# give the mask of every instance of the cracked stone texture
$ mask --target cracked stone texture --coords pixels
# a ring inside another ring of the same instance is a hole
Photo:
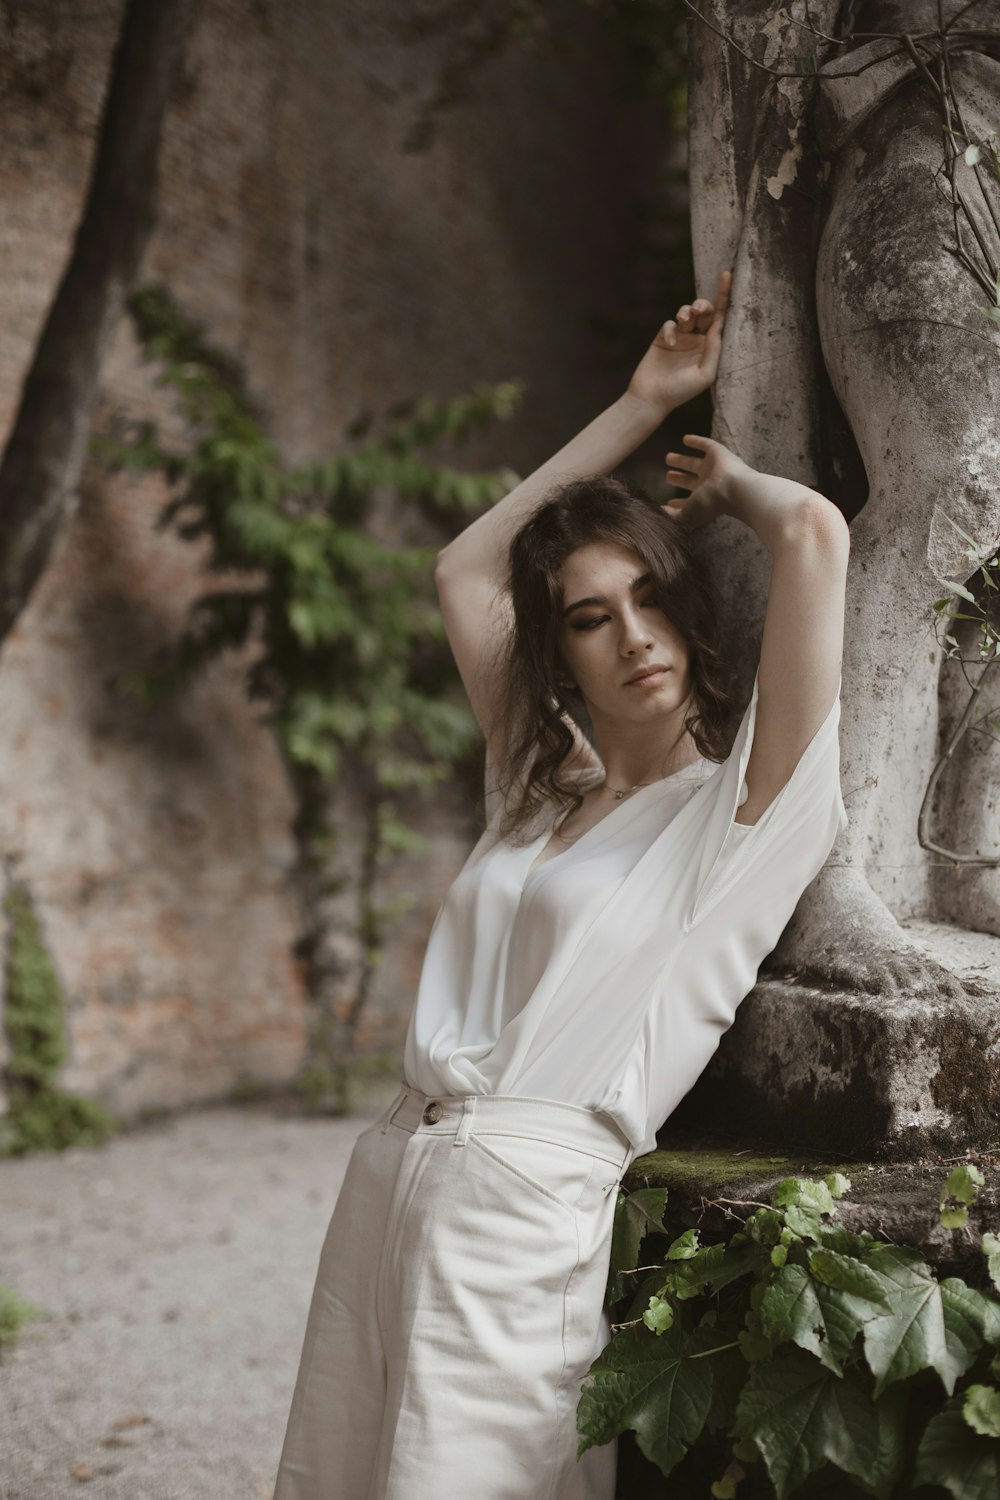
[[[873,997],[830,992],[785,980],[763,979],[740,1005],[734,1026],[723,1037],[717,1053],[671,1119],[671,1126],[712,1127],[740,1135],[750,1126],[761,1137],[796,1141],[797,1147],[890,1160],[913,1159],[927,1152],[994,1146],[1000,1135],[1000,938],[938,923],[913,921],[905,925],[909,936],[959,978],[966,992],[960,997],[904,996]]]
[[[307,1121],[277,1103],[203,1109],[143,1127],[100,1148],[0,1162],[0,1281],[46,1310],[45,1319],[27,1325],[0,1365],[0,1500],[223,1500],[270,1500],[320,1248],[355,1138],[396,1093],[386,1080],[370,1088],[353,1117]]]

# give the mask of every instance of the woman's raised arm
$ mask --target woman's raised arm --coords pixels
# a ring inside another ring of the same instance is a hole
[[[699,527],[726,513],[752,528],[773,559],[758,671],[758,702],[754,740],[746,771],[748,797],[735,817],[737,822],[754,824],[788,781],[806,747],[823,724],[837,697],[841,673],[847,569],[850,549],[850,530],[842,513],[831,501],[800,483],[751,469],[721,444],[700,436],[685,436],[685,444],[698,450],[697,455],[668,453],[668,480],[690,494],[666,507],[679,523]]]
[[[702,299],[685,306],[660,329],[632,377],[626,392],[493,508],[472,523],[437,555],[435,579],[447,635],[473,710],[498,763],[503,760],[507,729],[500,721],[497,664],[511,626],[510,605],[503,586],[511,540],[556,484],[576,478],[610,472],[658,428],[671,411],[709,386],[715,380],[731,275],[726,271],[720,279],[717,307]]]

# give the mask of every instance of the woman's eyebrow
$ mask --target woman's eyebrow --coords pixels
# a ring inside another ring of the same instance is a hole
[[[607,604],[607,599],[603,596],[590,596],[578,600],[562,610],[562,618],[580,607]],[[652,572],[646,572],[632,581],[630,585],[630,591],[634,593],[653,580]]]

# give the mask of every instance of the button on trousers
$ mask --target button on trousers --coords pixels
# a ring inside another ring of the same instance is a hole
[[[589,1449],[577,1462],[576,1409],[583,1377],[611,1334],[603,1304],[617,1188],[634,1151],[610,1117],[578,1106],[511,1096],[430,1097],[404,1084],[392,1105],[357,1140],[323,1246],[279,1465],[274,1500],[614,1500],[616,1444]]]

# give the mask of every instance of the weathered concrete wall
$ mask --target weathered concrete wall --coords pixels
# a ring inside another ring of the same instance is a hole
[[[532,468],[616,394],[623,372],[600,368],[599,319],[613,319],[622,306],[644,162],[624,65],[578,5],[548,8],[561,45],[532,52],[511,48],[480,66],[468,102],[442,116],[436,142],[424,155],[401,149],[455,42],[422,29],[422,14],[406,3],[209,0],[199,11],[165,131],[160,221],[145,262],[144,280],[164,280],[209,336],[245,363],[251,388],[290,457],[328,452],[352,416],[417,392],[456,393],[483,379],[526,378],[529,397],[519,421],[470,445],[467,462]],[[218,670],[172,705],[140,710],[116,692],[116,679],[175,633],[200,585],[198,551],[153,530],[162,495],[156,483],[110,480],[91,465],[76,518],[0,661],[0,848],[31,888],[67,993],[73,1035],[67,1087],[97,1094],[123,1112],[217,1096],[241,1078],[287,1079],[298,1066],[305,1038],[306,1002],[292,952],[299,917],[289,883],[291,798],[277,753],[241,696],[239,663]],[[66,258],[81,201],[120,11],[113,5],[79,9],[44,0],[3,7],[4,214],[0,226],[0,431],[7,432],[35,339]],[[436,837],[429,858],[392,877],[413,882],[420,895],[380,973],[368,1040],[398,1046],[433,910],[465,856],[472,808],[458,792],[429,819]],[[113,412],[170,421],[170,413],[123,325],[104,373],[98,425]]]

